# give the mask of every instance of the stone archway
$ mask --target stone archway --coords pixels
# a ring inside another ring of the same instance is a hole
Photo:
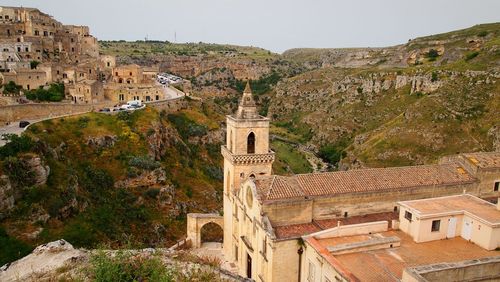
[[[223,231],[224,226],[223,223],[223,217],[218,214],[203,214],[191,213],[187,215],[187,238],[191,243],[193,248],[200,248],[202,241],[202,228],[208,228],[214,224],[218,225]],[[207,227],[204,226],[207,225]]]
[[[201,244],[205,243],[206,242],[213,242],[222,243],[223,241],[223,230],[221,226],[220,226],[216,223],[212,222],[208,222],[201,227],[200,232],[200,236]]]

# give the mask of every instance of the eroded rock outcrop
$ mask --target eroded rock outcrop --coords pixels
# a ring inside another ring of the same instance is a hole
[[[144,171],[137,176],[120,181],[115,182],[115,187],[133,188],[138,187],[147,187],[161,184],[165,184],[167,179],[165,170],[162,168],[158,168],[151,171]]]

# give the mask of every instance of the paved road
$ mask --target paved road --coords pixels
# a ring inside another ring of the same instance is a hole
[[[174,99],[184,96],[185,96],[185,93],[173,87],[163,85],[159,84],[161,85],[167,100]]]
[[[22,128],[19,128],[19,121],[15,121],[6,126],[4,125],[0,126],[0,136],[3,134],[15,134],[19,135],[26,129]],[[174,99],[185,96],[185,93],[173,87],[169,87],[162,85],[162,88],[165,94],[166,94],[167,100]],[[29,121],[31,125],[32,124],[38,122],[48,119],[59,118],[64,116],[56,116],[58,117],[54,117],[34,120],[26,120]],[[0,140],[0,147],[4,146],[6,142],[4,141],[6,140]],[[80,113],[78,114],[74,114],[77,115],[82,114],[84,113]]]
[[[20,128],[19,125],[19,121],[18,121],[8,124],[10,125],[0,127],[0,136],[4,134],[15,134],[19,135],[26,129],[24,128]],[[6,142],[5,140],[0,140],[0,147],[4,146]],[[39,120],[27,120],[31,123],[41,121]]]

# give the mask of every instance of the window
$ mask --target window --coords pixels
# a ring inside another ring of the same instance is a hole
[[[247,140],[247,154],[254,154],[255,152],[255,134],[252,132],[248,135]]]
[[[234,250],[235,254],[234,252],[235,260],[236,261],[238,261],[238,247],[236,244]]]
[[[110,62],[107,62],[107,67],[110,67]]]
[[[348,212],[344,212],[344,217],[347,218],[348,216]]]
[[[494,184],[494,191],[499,191],[500,185],[500,181],[496,181]]]
[[[412,221],[412,213],[408,211],[405,211],[405,218],[410,221]]]
[[[440,229],[440,220],[433,220],[432,223],[431,231],[434,232],[438,232]]]
[[[315,268],[313,263],[309,261],[308,272],[307,280],[311,282],[314,282],[314,276]]]
[[[124,94],[119,94],[119,99],[120,101],[124,101]]]

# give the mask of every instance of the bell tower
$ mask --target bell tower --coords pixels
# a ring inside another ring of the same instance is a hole
[[[272,171],[272,166],[275,157],[273,152],[269,149],[269,119],[258,114],[257,108],[248,81],[239,104],[237,112],[232,115],[228,115],[226,121],[227,125],[226,140],[226,145],[222,146],[221,151],[224,158],[224,247],[224,253],[228,259],[235,260],[235,255],[232,249],[237,242],[233,242],[239,237],[237,228],[233,228],[236,218],[233,216],[239,214],[234,210],[236,207],[235,199],[240,186],[247,178],[251,177],[258,178],[264,176],[270,176]]]

